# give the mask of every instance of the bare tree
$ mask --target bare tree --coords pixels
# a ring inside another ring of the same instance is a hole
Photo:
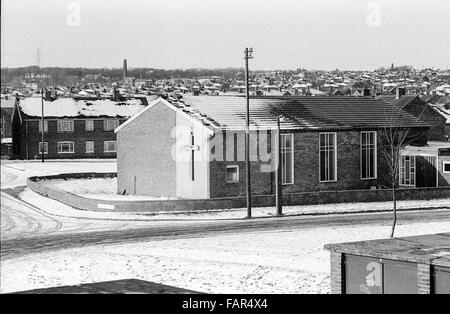
[[[408,122],[405,118],[405,112],[395,106],[386,106],[385,111],[386,125],[383,127],[381,132],[384,142],[381,146],[381,150],[388,167],[389,173],[389,182],[392,194],[393,210],[393,219],[390,237],[394,237],[397,220],[397,185],[399,182],[399,168],[401,156],[401,150],[406,146],[417,141],[424,134],[418,133],[415,134],[411,132],[411,129],[417,126],[423,126],[421,122],[419,125],[420,120],[428,105],[424,103],[424,107],[420,114],[412,121],[408,119]]]

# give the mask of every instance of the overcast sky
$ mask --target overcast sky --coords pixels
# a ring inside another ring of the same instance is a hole
[[[428,67],[450,68],[450,0],[221,0],[81,0],[77,1],[55,0],[1,0],[1,67],[13,67],[37,64],[37,48],[41,53],[41,66],[94,67],[121,67],[123,58],[127,58],[130,67],[175,68],[207,67],[243,67],[243,51],[245,47],[254,47],[254,59],[249,63],[252,69],[294,69],[301,67],[312,69],[373,69],[393,63],[413,65],[417,68]]]

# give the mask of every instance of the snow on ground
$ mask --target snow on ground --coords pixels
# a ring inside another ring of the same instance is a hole
[[[1,161],[1,188],[10,188],[26,185],[26,179],[31,176],[81,172],[117,172],[116,160],[53,160],[44,162],[36,161]],[[375,203],[350,203],[302,206],[286,206],[282,209],[285,215],[311,214],[350,213],[377,211],[389,211],[392,207],[391,202],[379,202]],[[116,188],[116,179],[110,180],[108,184],[104,182],[96,186],[95,182],[109,179],[96,179],[92,181],[81,179],[78,185],[75,180],[67,180],[60,186],[74,184],[66,188],[73,193],[80,192],[86,197],[93,197],[101,199],[109,199],[122,200],[124,196],[114,195]],[[22,196],[29,202],[41,208],[49,206],[56,214],[80,217],[89,217],[93,215],[97,218],[113,219],[119,213],[95,213],[81,212],[63,204],[40,196],[30,191],[26,191]],[[158,214],[157,219],[229,219],[242,218],[246,216],[246,209],[213,210],[198,212],[166,213],[162,212],[152,213]],[[430,208],[450,208],[450,199],[399,201],[398,206],[399,210]],[[263,208],[253,208],[253,216],[258,217],[271,216],[275,214],[275,207],[265,207]],[[148,196],[126,196],[125,198],[136,200],[143,200],[156,199]],[[131,219],[147,219],[151,218],[151,213],[145,213],[148,217],[140,217],[135,212]],[[83,189],[82,184],[86,184],[90,188]],[[106,193],[99,193],[103,188]]]
[[[107,159],[91,160],[81,159],[79,160],[48,160],[43,163],[39,160],[33,161],[11,161],[1,160],[1,188],[13,188],[19,186],[25,186],[27,178],[32,176],[53,175],[63,173],[97,172],[117,172],[117,164],[115,159]]]
[[[383,225],[357,225],[352,226],[321,227],[306,230],[264,231],[219,235],[194,238],[165,240],[79,248],[12,259],[1,262],[1,293],[57,286],[132,278],[140,279],[208,293],[329,293],[329,253],[323,249],[324,244],[374,239],[387,237],[391,226]],[[433,222],[429,223],[399,224],[396,236],[406,236],[450,231],[450,222]]]
[[[92,212],[79,210],[64,204],[58,201],[45,197],[26,188],[24,191],[19,194],[19,198],[24,201],[32,205],[41,209],[45,213],[61,217],[83,218],[92,219],[115,220],[154,220],[154,218],[151,218],[141,215],[129,213],[100,212]]]
[[[117,194],[117,178],[89,178],[87,179],[72,179],[62,180],[64,179],[40,181],[45,184],[51,186],[76,194],[82,197],[109,200],[136,201],[143,200],[165,200],[174,199],[176,198],[162,197],[154,197],[142,195],[123,195]]]
[[[220,210],[214,210],[195,212],[157,212],[153,213],[143,212],[124,213],[112,212],[97,212],[81,211],[57,201],[40,195],[32,191],[27,188],[19,194],[19,198],[53,215],[82,218],[109,219],[153,220],[200,220],[223,219],[240,219],[246,217],[247,213],[245,208]],[[323,214],[349,213],[387,211],[391,210],[392,202],[380,202],[378,203],[350,203],[295,206],[287,206],[283,207],[283,211],[286,216],[290,215]],[[450,199],[441,199],[439,200],[415,201],[398,201],[398,207],[400,210],[425,208],[430,209],[450,208]],[[273,207],[261,207],[257,208],[252,208],[252,217],[264,217],[273,216],[277,210]]]

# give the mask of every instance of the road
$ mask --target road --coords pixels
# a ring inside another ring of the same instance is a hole
[[[39,209],[1,191],[1,259],[7,259],[37,252],[47,251],[101,244],[144,241],[150,241],[169,238],[176,238],[195,237],[208,234],[229,233],[237,230],[241,232],[306,229],[322,226],[355,225],[386,225],[391,222],[391,213],[381,213],[342,215],[314,216],[296,216],[275,218],[243,219],[234,220],[160,221],[149,220],[145,221],[112,220],[64,217],[50,215]],[[27,176],[45,173],[46,174],[77,169],[81,171],[91,170],[90,167],[101,168],[108,172],[115,164],[107,163],[66,163],[50,162],[43,165],[38,163],[2,165],[1,178],[1,188],[12,188],[25,184]],[[434,221],[450,220],[450,210],[403,212],[399,213],[399,223],[427,222]]]
[[[241,232],[268,231],[275,230],[309,229],[317,227],[351,225],[376,225],[389,224],[391,220],[391,213],[385,213],[318,216],[296,216],[275,218],[205,221],[179,221],[167,222],[145,221],[109,221],[55,217],[46,214],[36,208],[10,196],[2,192],[1,213],[2,226],[1,249],[1,259],[8,259],[34,253],[102,244],[114,244],[126,242],[155,241],[161,239],[195,237],[213,234],[233,232],[237,230]],[[435,211],[399,212],[399,223],[425,222],[450,220],[450,210],[439,210]]]

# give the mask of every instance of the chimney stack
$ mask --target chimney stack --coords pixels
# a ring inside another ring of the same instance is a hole
[[[123,62],[123,79],[125,83],[127,76],[128,78],[127,67],[127,59],[124,59]]]
[[[398,99],[405,95],[406,95],[406,90],[405,88],[397,87],[396,90],[396,99]]]

